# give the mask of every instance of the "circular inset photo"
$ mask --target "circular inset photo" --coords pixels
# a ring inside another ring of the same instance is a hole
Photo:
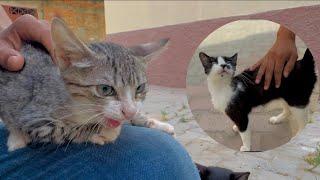
[[[243,151],[263,151],[275,148],[288,142],[302,130],[306,124],[312,121],[312,113],[318,110],[317,108],[319,91],[317,80],[317,72],[314,57],[303,41],[289,29],[276,23],[265,20],[241,20],[224,25],[209,35],[199,46],[189,64],[187,78],[187,91],[189,104],[194,117],[207,134],[220,143],[232,149]]]

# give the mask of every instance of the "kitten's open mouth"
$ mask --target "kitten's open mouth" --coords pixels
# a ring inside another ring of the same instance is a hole
[[[222,70],[218,73],[222,78],[224,74],[228,74],[228,72],[224,70]]]
[[[109,118],[105,118],[105,122],[108,127],[111,128],[116,128],[121,125],[121,122],[118,120],[113,119]]]
[[[217,74],[229,73],[227,71],[223,70],[222,70]]]

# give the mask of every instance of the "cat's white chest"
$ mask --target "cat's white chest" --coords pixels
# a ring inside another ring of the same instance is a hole
[[[225,113],[225,110],[229,103],[233,95],[234,94],[230,85],[228,84],[218,83],[208,82],[208,88],[211,95],[211,100],[213,104],[214,108],[224,113]]]

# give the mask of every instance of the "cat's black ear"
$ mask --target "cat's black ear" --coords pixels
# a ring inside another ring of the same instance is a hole
[[[237,63],[238,53],[236,53],[231,57],[229,58],[232,63],[233,66],[236,66]]]
[[[208,179],[208,178],[210,174],[210,173],[207,167],[199,164],[197,163],[195,163],[196,166],[198,170],[199,174],[201,178],[201,180],[205,180]]]
[[[230,180],[248,180],[250,173],[251,172],[233,172],[230,176]]]
[[[146,64],[147,63],[153,59],[162,52],[165,48],[169,41],[169,38],[165,38],[155,42],[146,43],[130,47],[129,48],[133,55],[140,57],[144,57],[143,58]]]
[[[55,57],[57,61],[57,63],[59,67],[62,71],[66,69],[71,66],[73,66],[81,68],[90,66],[90,62],[83,60],[87,57],[90,57],[92,54],[91,50],[79,39],[76,37],[74,33],[70,30],[62,19],[58,18],[54,18],[51,25],[51,33],[53,42],[54,54]]]
[[[200,60],[204,68],[206,74],[208,74],[212,66],[212,63],[210,59],[210,56],[209,56],[203,52],[200,52],[199,55]]]

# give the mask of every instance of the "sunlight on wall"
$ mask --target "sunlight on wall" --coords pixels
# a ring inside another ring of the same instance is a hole
[[[270,1],[272,2],[264,1],[211,1],[213,2],[207,1],[105,1],[106,24],[107,34],[112,33],[135,30],[162,26],[214,18],[250,14],[272,10],[319,4],[319,1]]]

